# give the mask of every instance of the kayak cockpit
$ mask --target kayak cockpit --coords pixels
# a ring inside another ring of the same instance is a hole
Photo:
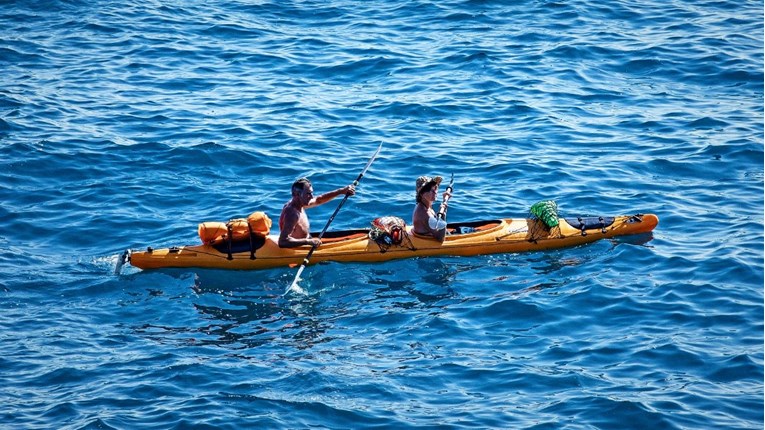
[[[321,239],[323,244],[337,242],[368,237],[370,229],[353,229],[355,230],[333,231],[329,231],[325,232]],[[311,237],[319,237],[319,233],[311,233]]]
[[[496,219],[498,220],[488,220],[468,222],[464,222],[447,224],[447,231],[448,235],[457,235],[488,231],[503,225],[503,220]]]

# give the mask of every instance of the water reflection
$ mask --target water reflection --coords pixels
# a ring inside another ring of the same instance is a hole
[[[652,241],[654,237],[653,231],[646,233],[627,236],[622,236],[610,239],[611,243],[612,243],[616,246],[623,243],[639,246],[643,246]]]
[[[457,294],[452,286],[464,267],[441,258],[407,260],[377,264],[333,264],[310,266],[305,272],[301,286],[307,291],[307,295],[292,294],[282,295],[295,274],[290,271],[279,270],[251,272],[240,272],[216,270],[167,270],[160,276],[155,272],[150,277],[152,285],[147,290],[167,307],[185,307],[176,313],[187,317],[176,322],[146,324],[136,328],[137,332],[160,342],[179,342],[185,345],[214,345],[234,349],[261,347],[271,344],[290,344],[297,349],[306,349],[332,340],[345,331],[344,327],[337,327],[337,321],[382,311],[398,313],[413,312],[419,316],[425,310],[438,312],[456,298]],[[168,276],[173,279],[176,288],[185,290],[186,294],[167,294]],[[197,313],[196,319],[188,313],[189,305]]]
[[[555,255],[546,253],[534,258],[530,259],[531,267],[538,275],[551,275],[564,269],[579,266],[587,263],[595,259],[598,256],[594,254],[578,254],[574,256],[569,256],[563,257],[557,253]]]
[[[143,280],[148,296],[160,301],[162,314],[174,314],[176,318],[139,326],[133,330],[160,343],[175,342],[185,345],[214,345],[234,349],[252,348],[274,343],[288,342],[299,348],[307,348],[326,340],[325,333],[332,325],[324,315],[320,300],[314,296],[283,297],[283,292],[292,279],[282,272],[240,272],[213,270],[169,270],[143,274]],[[183,288],[184,294],[174,293],[179,288]]]
[[[448,264],[443,258],[419,258],[386,263],[378,267],[372,266],[367,275],[367,284],[376,287],[364,302],[384,302],[391,306],[404,309],[423,308],[437,308],[445,306],[449,299],[455,298],[457,294],[453,287],[459,270],[455,264]]]
[[[190,307],[196,312],[197,318],[186,318],[186,325],[170,324],[143,325],[139,331],[154,338],[164,337],[187,343],[224,346],[228,348],[253,348],[275,343],[287,343],[298,349],[304,349],[348,335],[345,326],[360,316],[389,314],[438,315],[450,305],[468,300],[482,300],[499,295],[516,297],[551,289],[562,288],[580,278],[581,266],[594,265],[611,254],[610,250],[622,244],[643,245],[652,239],[652,235],[641,235],[600,242],[611,244],[610,249],[591,245],[550,252],[469,257],[416,258],[376,264],[321,264],[307,268],[300,284],[308,295],[291,294],[284,296],[284,291],[293,279],[294,271],[284,270],[248,271],[200,270],[165,271],[190,294],[165,297],[166,305]],[[164,287],[149,288],[149,294],[163,294]]]

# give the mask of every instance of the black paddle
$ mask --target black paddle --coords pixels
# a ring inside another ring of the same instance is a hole
[[[317,247],[316,245],[312,245],[310,250],[304,259],[297,273],[295,278],[289,287],[284,293],[285,295],[298,286],[298,281],[300,280],[300,276],[307,265],[313,253]],[[320,241],[323,236],[339,211],[342,207],[350,194],[346,194],[339,204],[319,235],[318,238]],[[381,142],[376,151],[369,160],[364,168],[353,183],[356,187],[380,151],[382,146]]]

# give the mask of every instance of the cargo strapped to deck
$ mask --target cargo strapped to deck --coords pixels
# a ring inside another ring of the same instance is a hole
[[[565,218],[564,220],[573,228],[580,230],[583,236],[587,235],[586,230],[600,228],[602,233],[606,234],[606,228],[610,226],[614,223],[615,219],[614,217],[578,217],[576,218]]]
[[[211,245],[219,252],[227,254],[227,260],[233,260],[233,253],[250,252],[250,259],[252,260],[256,259],[255,251],[264,246],[266,239],[266,237],[258,233],[252,233],[251,231],[248,238],[233,241],[231,233],[227,235],[227,239],[221,242]]]

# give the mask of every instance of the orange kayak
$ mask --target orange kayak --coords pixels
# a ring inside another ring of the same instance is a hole
[[[471,256],[484,254],[511,253],[547,250],[581,245],[607,238],[651,232],[658,224],[658,217],[653,214],[639,214],[629,216],[560,218],[557,226],[549,228],[540,219],[500,219],[448,224],[447,229],[449,233],[443,243],[428,237],[419,236],[407,230],[399,244],[381,243],[370,238],[370,229],[327,232],[322,239],[322,244],[313,253],[309,264],[325,262],[380,262],[397,259],[417,257],[446,256]],[[252,270],[299,265],[310,250],[310,246],[287,249],[277,246],[278,235],[270,234],[263,236],[253,235],[248,239],[211,244],[193,245],[125,252],[121,261],[141,269],[176,268],[200,268]]]

